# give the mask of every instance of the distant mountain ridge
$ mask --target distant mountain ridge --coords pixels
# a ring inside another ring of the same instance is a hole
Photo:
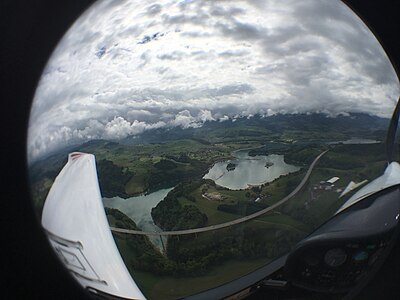
[[[82,151],[98,145],[102,146],[108,143],[134,144],[161,143],[182,139],[192,139],[202,143],[217,143],[226,141],[229,139],[236,139],[241,136],[255,139],[260,138],[280,139],[283,135],[288,140],[305,137],[312,134],[319,138],[331,139],[336,136],[337,140],[355,137],[359,137],[384,140],[389,122],[389,119],[383,118],[362,113],[351,113],[347,116],[340,115],[335,117],[330,117],[321,113],[315,113],[313,114],[279,114],[267,117],[255,116],[250,118],[244,117],[222,121],[208,121],[204,123],[202,127],[196,128],[167,127],[148,130],[139,135],[132,135],[122,139],[112,141],[100,139],[96,139],[85,142],[81,144],[71,145],[44,155],[32,163],[55,156],[75,151]]]
[[[221,122],[219,121],[208,121],[204,123],[202,127],[194,128],[168,127],[148,130],[137,136],[129,136],[119,141],[121,144],[151,143],[155,143],[188,138],[202,140],[206,142],[218,142],[218,138],[213,138],[212,133],[216,133],[222,129],[237,129],[244,134],[243,130],[247,130],[247,135],[268,134],[281,134],[286,130],[316,131],[321,131],[326,133],[334,131],[341,132],[350,138],[353,135],[362,135],[363,137],[380,138],[381,141],[385,136],[386,130],[389,123],[389,119],[383,118],[362,113],[352,113],[347,116],[341,115],[335,117],[331,117],[321,113],[316,113],[312,114],[281,114],[265,117],[258,116],[237,118]],[[223,136],[222,132],[219,137]]]

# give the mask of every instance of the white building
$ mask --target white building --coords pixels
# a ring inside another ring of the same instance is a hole
[[[341,178],[338,177],[332,177],[332,178],[326,181],[326,183],[333,184]]]

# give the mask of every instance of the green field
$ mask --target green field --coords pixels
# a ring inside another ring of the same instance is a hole
[[[72,150],[95,154],[101,193],[107,197],[119,196],[125,198],[167,187],[175,187],[152,211],[153,220],[164,230],[180,230],[224,223],[251,214],[274,204],[293,191],[303,178],[309,165],[320,152],[329,149],[315,167],[308,181],[299,193],[275,210],[248,222],[215,231],[179,237],[173,236],[168,239],[166,253],[162,254],[152,245],[147,237],[119,234],[113,235],[127,268],[149,299],[170,299],[190,294],[224,283],[254,270],[290,251],[297,243],[334,214],[337,210],[355,191],[341,198],[340,194],[350,181],[360,182],[364,180],[371,181],[382,173],[385,165],[384,144],[346,145],[327,145],[328,141],[346,140],[354,136],[377,139],[386,121],[365,116],[329,118],[318,116],[302,116],[285,116],[279,115],[269,118],[239,119],[235,122],[226,123],[210,122],[199,128],[162,130],[146,133],[139,139],[128,140],[123,143],[100,140],[87,142]],[[287,163],[301,166],[301,170],[281,177],[263,185],[240,190],[230,190],[217,185],[212,181],[201,178],[217,161],[224,161],[233,157],[232,151],[239,149],[251,149],[256,155],[281,154]],[[55,178],[66,162],[67,152],[61,152],[30,166],[30,180],[35,207],[40,215],[47,194]],[[107,212],[110,225],[123,228],[137,229],[136,224],[126,216],[116,211]],[[340,177],[333,186],[322,183],[333,177]]]
[[[165,277],[157,277],[149,273],[139,272],[133,271],[133,277],[141,289],[145,292],[145,296],[149,299],[175,299],[183,296],[187,296],[228,282],[239,277],[247,274],[266,264],[271,260],[267,259],[255,259],[257,260],[227,261],[222,265],[215,268],[206,275],[193,278],[183,277],[179,278]]]
[[[179,257],[178,264],[192,264],[193,268],[188,269],[189,273],[184,272],[162,276],[149,272],[135,270],[129,262],[135,259],[126,242],[121,237],[116,237],[117,244],[135,280],[149,299],[171,299],[195,293],[211,287],[217,286],[244,275],[266,264],[274,258],[286,253],[289,249],[286,245],[293,245],[307,234],[294,226],[300,224],[288,216],[278,215],[270,215],[250,222],[245,225],[240,225],[227,229],[214,232],[208,232],[180,240],[178,253],[174,254]],[[203,260],[218,252],[219,259],[214,258],[212,265],[204,269]],[[227,253],[228,248],[235,251],[229,254],[229,259],[219,256]],[[225,248],[224,243],[230,243]],[[232,245],[231,241],[235,241]]]

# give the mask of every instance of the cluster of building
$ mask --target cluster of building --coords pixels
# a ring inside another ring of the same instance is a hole
[[[330,191],[335,190],[335,191],[339,193],[342,192],[342,189],[338,188],[335,189],[335,183],[341,178],[337,177],[333,177],[328,180],[324,181],[320,181],[320,183],[313,186],[313,190],[315,191],[320,190]]]
[[[358,188],[368,182],[368,180],[365,180],[358,183],[351,181],[349,183],[344,189],[336,187],[335,184],[340,178],[338,177],[332,177],[332,178],[326,181],[320,181],[320,183],[313,186],[312,190],[313,192],[324,191],[334,191],[340,194],[339,198],[340,198]]]

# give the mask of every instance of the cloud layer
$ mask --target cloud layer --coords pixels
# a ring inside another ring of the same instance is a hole
[[[193,0],[127,1],[116,0],[98,2],[82,15],[68,31],[54,52],[44,72],[36,93],[31,114],[28,138],[28,159],[34,159],[60,147],[96,138],[117,139],[139,134],[146,130],[165,126],[198,127],[206,121],[223,121],[241,116],[268,115],[279,113],[323,112],[332,115],[346,112],[364,112],[381,116],[389,116],[399,95],[399,83],[392,66],[380,45],[365,25],[339,0],[279,0],[257,1]]]

